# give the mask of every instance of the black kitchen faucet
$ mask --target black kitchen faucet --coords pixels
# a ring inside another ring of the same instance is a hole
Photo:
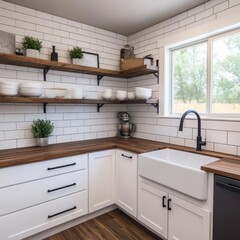
[[[197,142],[197,146],[196,150],[198,151],[202,151],[201,146],[205,146],[206,145],[206,141],[202,141],[201,130],[201,120],[200,116],[197,111],[193,110],[189,110],[187,111],[183,114],[181,118],[179,127],[179,131],[183,131],[183,123],[185,118],[187,114],[192,113],[193,113],[197,116],[198,124],[198,129]]]

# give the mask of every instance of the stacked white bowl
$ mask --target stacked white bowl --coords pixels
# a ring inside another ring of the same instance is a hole
[[[105,99],[111,99],[112,97],[112,91],[113,93],[112,89],[104,89],[104,91],[102,97]]]
[[[45,88],[44,91],[44,96],[47,98],[61,98],[65,97],[66,91],[66,89],[62,88]]]
[[[147,99],[151,98],[152,94],[152,89],[144,88],[140,87],[136,87],[135,90],[137,100],[138,99],[143,99],[147,100]]]
[[[121,101],[126,99],[127,97],[127,91],[125,91],[117,90],[116,93],[116,98]]]
[[[86,98],[86,93],[82,87],[78,87],[73,89],[72,88],[71,94],[72,98],[77,99],[81,99]]]
[[[43,92],[42,83],[36,82],[24,82],[20,84],[20,93],[22,96],[29,97],[39,97],[41,96]]]
[[[129,92],[127,93],[127,97],[130,101],[131,100],[135,99],[136,96],[135,92]]]
[[[18,93],[18,83],[12,82],[0,82],[0,94],[3,96],[16,96]]]

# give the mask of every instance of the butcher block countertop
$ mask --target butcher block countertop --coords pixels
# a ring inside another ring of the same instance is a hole
[[[193,148],[175,145],[153,141],[142,139],[134,138],[128,139],[124,139],[118,138],[112,137],[114,138],[106,138],[100,139],[79,141],[66,143],[57,144],[53,144],[46,147],[30,147],[13,149],[3,150],[0,151],[0,167],[6,167],[13,166],[47,160],[64,157],[93,152],[111,149],[116,148],[121,149],[139,154],[147,152],[165,148],[169,148],[191,152],[210,156],[219,158],[220,160],[214,162],[206,165],[202,166],[202,170],[240,180],[240,157],[234,155],[230,155],[221,153],[208,151],[204,150],[200,152],[197,151]]]

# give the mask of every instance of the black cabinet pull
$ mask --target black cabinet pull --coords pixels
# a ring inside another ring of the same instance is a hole
[[[168,199],[168,210],[172,210],[172,209],[170,205],[171,201],[171,199]]]
[[[62,165],[54,167],[47,168],[47,170],[52,170],[61,168],[68,167],[76,165],[76,163],[72,163],[70,164]]]
[[[49,220],[51,218],[59,215],[65,213],[69,211],[71,211],[75,209],[77,209],[77,207],[75,206],[71,208],[58,213],[52,215],[48,215]]]
[[[132,156],[128,156],[124,154],[122,154],[122,156],[127,158],[132,159]]]
[[[66,188],[71,187],[76,185],[76,183],[74,183],[69,185],[63,186],[58,188],[52,189],[47,190],[47,192],[52,192]]]
[[[166,201],[166,196],[163,196],[162,199],[162,207],[165,208],[166,206],[165,199]]]

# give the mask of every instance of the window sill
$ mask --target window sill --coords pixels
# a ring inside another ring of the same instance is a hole
[[[202,120],[217,121],[225,121],[234,122],[238,122],[240,121],[240,117],[233,117],[217,116],[213,116],[201,115],[200,113],[200,116]],[[182,115],[183,114],[172,114],[170,115],[158,115],[158,118],[175,119],[180,119]],[[196,119],[196,116],[194,115],[190,115],[186,116],[186,119]]]

